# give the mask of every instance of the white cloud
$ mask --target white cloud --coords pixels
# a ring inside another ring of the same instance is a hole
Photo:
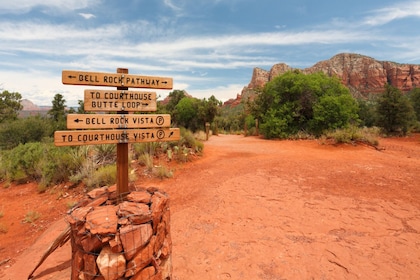
[[[97,17],[93,14],[87,13],[79,13],[80,16],[86,19],[89,19]]]
[[[15,0],[11,1],[7,0],[0,0],[0,14],[11,13],[19,14],[27,12],[36,7],[47,7],[57,9],[63,11],[83,9],[98,4],[101,0],[70,0],[72,1],[64,0]]]
[[[365,18],[364,23],[371,26],[378,26],[386,24],[392,21],[409,17],[420,17],[420,1],[411,1],[409,2],[398,2],[394,5],[373,11],[373,15],[369,16]]]

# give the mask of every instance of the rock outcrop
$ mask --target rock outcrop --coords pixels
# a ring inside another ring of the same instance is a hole
[[[389,84],[400,89],[401,91],[405,92],[409,91],[415,87],[420,87],[420,65],[408,64],[402,64],[386,61],[379,61],[367,56],[360,55],[360,54],[343,53],[335,56],[328,60],[318,62],[311,67],[303,69],[297,69],[305,73],[312,73],[321,71],[330,76],[335,76],[339,78],[345,86],[347,86],[355,97],[361,97],[377,93],[383,92],[385,84]],[[286,72],[295,69],[283,63],[273,65],[270,72],[256,67],[253,72],[252,78],[247,88],[250,89],[256,89],[262,87],[273,78]]]

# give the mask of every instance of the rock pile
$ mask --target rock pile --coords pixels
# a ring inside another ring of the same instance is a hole
[[[172,270],[171,255],[170,218],[169,199],[166,194],[156,189],[150,188],[146,190],[134,191],[126,195],[124,201],[117,203],[116,185],[93,190],[88,194],[88,198],[70,211],[68,219],[71,229],[72,253],[72,279],[94,280],[113,280],[122,279],[145,280],[154,280],[171,279]]]

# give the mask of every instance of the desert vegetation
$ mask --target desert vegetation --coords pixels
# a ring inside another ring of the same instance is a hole
[[[235,106],[225,106],[213,96],[208,99],[199,99],[189,96],[185,91],[175,90],[170,93],[168,98],[158,104],[158,112],[171,114],[173,126],[181,127],[181,139],[175,142],[163,143],[139,143],[131,145],[130,156],[133,162],[130,180],[135,180],[136,168],[141,167],[145,170],[143,175],[163,178],[172,177],[172,171],[165,163],[174,160],[182,162],[188,161],[203,151],[205,135],[205,124],[210,123],[212,133],[230,133],[250,135],[259,134],[268,139],[321,139],[321,143],[366,143],[370,145],[378,145],[378,136],[397,135],[403,136],[420,130],[420,89],[416,88],[405,94],[396,88],[386,84],[382,94],[372,94],[365,98],[356,99],[338,79],[321,73],[304,74],[297,70],[284,73],[277,77]],[[66,115],[72,112],[85,113],[83,109],[83,101],[79,101],[79,109],[67,108],[65,99],[60,93],[53,97],[51,108],[46,116],[32,116],[20,119],[19,113],[22,108],[20,94],[4,90],[0,95],[0,179],[6,183],[15,182],[38,181],[39,191],[43,191],[49,186],[62,182],[70,182],[75,185],[82,183],[89,189],[115,182],[116,170],[115,160],[116,154],[115,145],[104,145],[55,148],[52,138],[54,131],[66,129]]]

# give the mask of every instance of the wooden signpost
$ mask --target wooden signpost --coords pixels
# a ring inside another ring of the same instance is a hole
[[[88,89],[84,91],[84,111],[101,112],[114,112],[114,114],[68,114],[67,119],[67,128],[77,130],[56,131],[54,135],[54,142],[56,146],[71,146],[105,144],[117,144],[117,193],[121,201],[128,192],[128,143],[179,141],[180,137],[180,132],[178,128],[170,128],[171,119],[169,114],[129,114],[129,112],[152,112],[157,110],[156,99],[156,93],[148,91],[129,91],[128,88],[167,89],[173,89],[173,78],[132,75],[128,74],[128,69],[118,68],[116,73],[110,73],[75,71],[66,70],[62,71],[62,84],[100,86],[116,86],[117,90],[102,90]]]

